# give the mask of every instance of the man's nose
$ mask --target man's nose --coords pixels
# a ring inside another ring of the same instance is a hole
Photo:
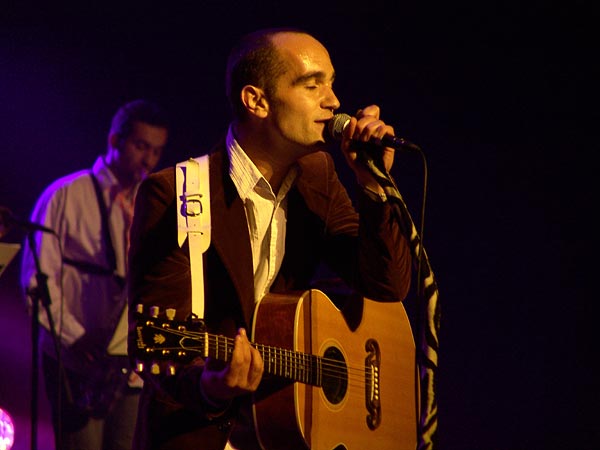
[[[328,91],[328,92],[324,99],[324,107],[327,109],[337,110],[340,106],[340,103],[337,97],[334,92],[333,88],[329,86]]]

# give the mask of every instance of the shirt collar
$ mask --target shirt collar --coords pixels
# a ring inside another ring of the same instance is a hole
[[[111,196],[123,190],[118,180],[109,167],[106,162],[105,157],[102,155],[97,158],[92,167],[92,172],[97,179],[103,191],[107,191],[111,193]],[[128,201],[132,201],[139,187],[139,182],[127,195]]]
[[[100,184],[104,189],[114,187],[112,186],[118,185],[118,181],[114,174],[111,171],[106,163],[104,156],[99,156],[96,160],[92,168],[92,172],[98,180]]]
[[[232,127],[230,126],[227,134],[226,145],[230,162],[229,173],[241,199],[245,201],[248,197],[251,191],[253,191],[257,184],[262,181],[268,184],[257,167],[243,150],[233,135]]]
[[[226,146],[228,153],[230,162],[229,173],[241,199],[245,201],[253,190],[260,184],[271,188],[268,182],[253,162],[243,150],[235,138],[233,132],[233,128],[230,124],[226,139]],[[287,174],[277,195],[278,198],[284,197],[290,189],[298,174],[298,168],[295,164]]]

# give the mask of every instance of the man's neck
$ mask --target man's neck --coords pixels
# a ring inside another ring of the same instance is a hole
[[[287,152],[278,148],[271,142],[263,138],[260,133],[245,133],[243,127],[237,127],[234,131],[237,141],[246,154],[252,161],[270,185],[275,195],[279,190],[282,183],[289,171],[296,161],[288,158],[286,160]]]
[[[119,189],[121,191],[127,196],[128,196],[133,192],[135,185],[134,183],[122,174],[116,160],[110,156],[110,152],[104,156],[104,161],[107,167],[116,179],[118,183]]]

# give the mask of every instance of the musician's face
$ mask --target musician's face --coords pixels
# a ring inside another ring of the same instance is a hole
[[[152,172],[158,163],[167,142],[168,132],[166,128],[154,126],[142,122],[136,121],[133,125],[131,133],[125,139],[119,139],[115,142],[116,150],[115,167],[113,167],[117,176],[123,184],[136,184]]]
[[[327,123],[340,104],[333,90],[335,72],[328,53],[321,43],[309,35],[294,33],[282,33],[274,37],[274,43],[287,70],[277,79],[275,88],[269,100],[269,114],[268,118],[283,146],[294,148],[300,155],[323,148]]]

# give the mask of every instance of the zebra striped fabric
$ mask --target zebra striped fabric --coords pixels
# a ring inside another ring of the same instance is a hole
[[[440,308],[438,300],[438,289],[428,257],[407,207],[391,175],[379,167],[374,157],[375,152],[370,149],[358,152],[357,158],[365,164],[377,179],[384,190],[388,199],[392,204],[397,217],[406,234],[410,237],[410,245],[412,254],[417,266],[417,294],[418,306],[417,335],[419,340],[417,348],[417,363],[420,377],[421,403],[419,425],[418,450],[434,450],[437,440],[438,418],[438,408],[436,394],[439,343],[440,313]]]

